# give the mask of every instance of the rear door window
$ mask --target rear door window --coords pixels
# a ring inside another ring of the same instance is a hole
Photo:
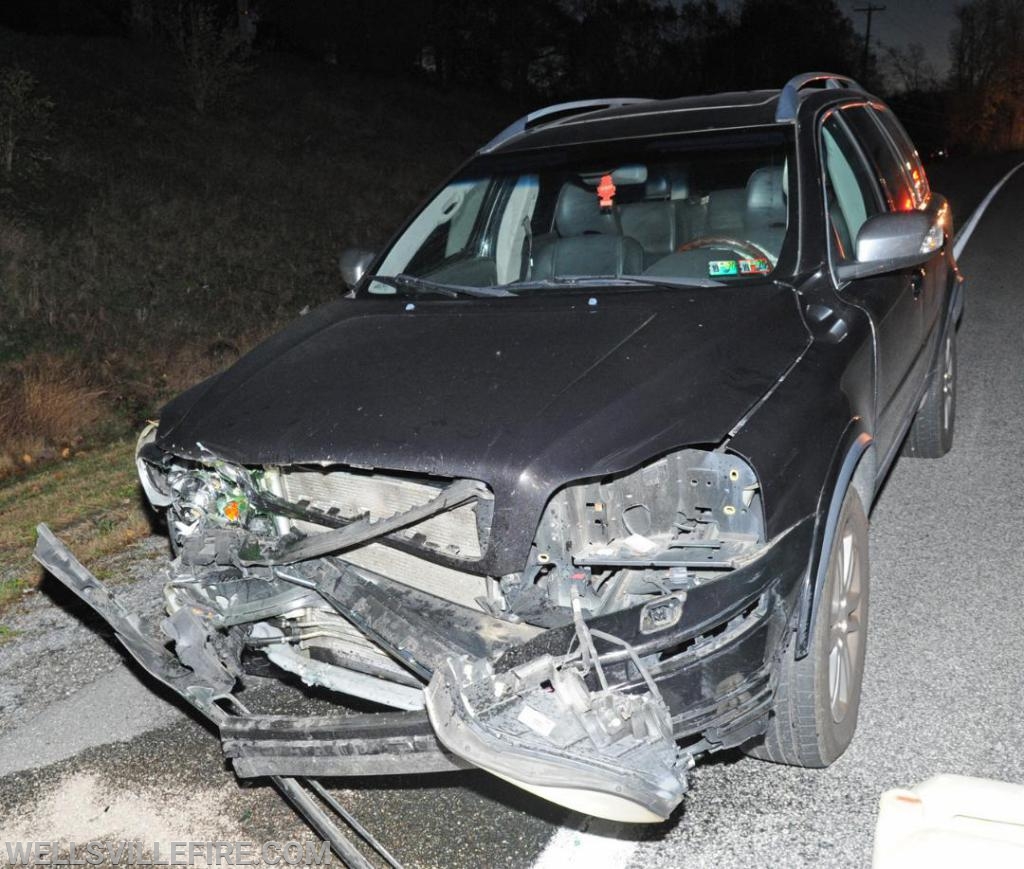
[[[892,140],[903,163],[905,171],[910,175],[917,206],[922,205],[928,201],[930,194],[928,181],[918,153],[908,135],[894,114],[889,110],[880,106],[873,106],[872,111]]]
[[[910,175],[906,170],[889,139],[875,120],[867,106],[859,105],[842,108],[842,115],[866,154],[874,171],[885,191],[890,211],[910,211],[917,206],[916,192],[913,188]]]

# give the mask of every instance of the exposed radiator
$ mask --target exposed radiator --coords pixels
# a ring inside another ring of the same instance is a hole
[[[399,477],[325,469],[282,469],[278,478],[281,495],[290,502],[306,502],[312,507],[350,519],[367,514],[377,520],[425,503],[437,495],[444,484],[431,484]],[[487,595],[490,579],[443,566],[380,544],[370,544],[343,554],[345,560],[415,588],[478,610],[476,599]],[[396,532],[407,539],[419,538],[420,545],[456,558],[475,559],[481,557],[483,548],[479,533],[475,503],[470,503]],[[294,519],[291,524],[303,533],[313,534],[325,530],[320,525]]]
[[[344,553],[341,557],[346,561],[420,590],[473,609],[482,609],[476,601],[478,597],[488,597],[488,584],[493,581],[489,578],[467,573],[434,563],[380,544],[372,544]]]
[[[308,501],[311,506],[324,511],[335,510],[340,517],[353,518],[367,513],[374,521],[423,504],[437,495],[442,487],[403,478],[341,471],[301,469],[283,469],[280,478],[284,497],[293,502]],[[410,539],[422,534],[425,546],[454,557],[469,559],[479,558],[482,553],[474,503],[469,503],[426,520],[396,533]],[[319,526],[297,522],[296,527],[306,532],[322,530]]]

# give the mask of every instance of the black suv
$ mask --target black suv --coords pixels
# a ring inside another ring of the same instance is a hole
[[[296,778],[482,768],[555,802],[603,817],[642,822],[666,818],[684,797],[687,770],[702,756],[735,746],[773,762],[824,767],[848,747],[857,721],[868,615],[868,510],[897,453],[937,458],[951,447],[955,411],[956,331],[964,288],[951,252],[948,203],[931,190],[915,149],[891,111],[848,78],[813,72],[772,90],[663,101],[607,100],[564,104],[527,115],[483,148],[414,215],[381,256],[343,255],[351,293],[301,318],[226,371],[181,394],[139,439],[140,480],[153,506],[166,512],[173,552],[160,632],[146,631],[42,525],[36,558],[106,618],[139,662],[213,721],[239,776],[271,776],[301,804]],[[247,670],[260,664],[262,673],[320,688],[303,715],[262,715]],[[341,715],[317,706],[325,691],[397,710]]]

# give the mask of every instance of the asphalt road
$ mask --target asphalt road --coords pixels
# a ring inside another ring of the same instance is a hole
[[[802,771],[729,755],[697,767],[685,804],[667,824],[642,828],[599,824],[565,813],[479,772],[397,782],[347,781],[338,796],[408,866],[560,866],[585,862],[589,867],[861,866],[869,863],[878,796],[888,787],[916,784],[942,771],[1024,782],[1024,670],[1024,551],[1022,541],[1024,476],[1018,446],[1024,431],[1024,301],[1019,290],[1024,233],[1024,169],[994,199],[960,258],[969,282],[967,309],[960,335],[959,403],[955,449],[940,461],[902,459],[896,464],[872,515],[872,608],[860,726],[851,750],[828,770]],[[0,648],[0,841],[90,839],[102,836],[165,841],[308,839],[310,834],[269,787],[237,783],[220,758],[218,743],[205,727],[150,691],[94,622],[81,623],[81,609],[53,586],[29,600],[12,622],[23,634]],[[151,574],[162,543],[156,537],[124,556],[120,567],[137,580],[123,587],[130,606],[155,605],[161,580]],[[999,175],[958,179],[949,173],[955,204],[976,203]]]

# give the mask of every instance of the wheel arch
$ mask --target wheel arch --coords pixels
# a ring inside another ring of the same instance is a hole
[[[854,418],[837,448],[828,478],[830,482],[823,487],[819,503],[813,545],[798,605],[795,642],[795,654],[797,658],[805,657],[809,647],[811,630],[819,603],[832,544],[845,495],[851,487],[855,490],[862,502],[866,515],[870,513],[875,494],[875,484],[878,459],[872,436],[864,427],[861,418]]]

